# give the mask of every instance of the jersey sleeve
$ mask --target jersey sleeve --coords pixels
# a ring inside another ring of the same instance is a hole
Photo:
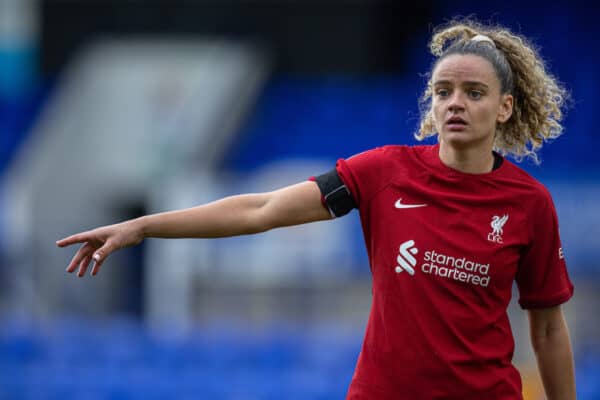
[[[371,198],[385,180],[384,155],[384,148],[376,148],[358,154],[346,159],[339,159],[336,164],[336,169],[340,177],[350,192],[358,208],[359,208]]]
[[[520,294],[519,303],[522,308],[526,309],[552,307],[564,303],[572,297],[574,288],[567,271],[564,255],[559,235],[558,221],[554,205],[548,192],[544,192],[544,196],[534,205],[530,215],[533,219],[530,224],[531,230],[531,240],[520,261],[516,279]]]

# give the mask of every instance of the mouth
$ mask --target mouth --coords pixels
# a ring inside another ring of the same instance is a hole
[[[446,120],[446,125],[450,131],[457,131],[464,130],[468,124],[465,120],[460,117],[456,116],[453,116]]]

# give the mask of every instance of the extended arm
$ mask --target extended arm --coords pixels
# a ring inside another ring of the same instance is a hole
[[[308,181],[267,193],[249,194],[228,197],[214,202],[192,208],[155,214],[73,235],[58,241],[57,245],[62,247],[77,243],[85,243],[75,255],[67,268],[67,272],[72,272],[79,266],[78,276],[83,276],[90,262],[95,261],[91,275],[96,275],[101,265],[109,254],[121,248],[139,244],[145,237],[168,238],[216,238],[263,232],[275,228],[300,224],[332,218],[321,202],[321,193],[316,183]]]
[[[550,308],[529,310],[530,333],[533,348],[536,355],[538,367],[546,394],[548,400],[572,400],[576,399],[574,371],[574,363],[568,329],[560,306]]]

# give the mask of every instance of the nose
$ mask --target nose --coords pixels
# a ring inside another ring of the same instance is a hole
[[[463,111],[465,107],[464,97],[463,96],[460,92],[461,91],[454,91],[454,92],[451,96],[447,104],[448,110],[454,113],[458,111]]]

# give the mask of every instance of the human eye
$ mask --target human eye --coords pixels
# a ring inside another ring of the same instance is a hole
[[[469,90],[468,95],[469,93],[469,97],[475,100],[479,100],[483,95],[483,94],[481,91],[472,89],[474,90]]]
[[[445,97],[449,96],[449,90],[445,88],[437,88],[435,91],[436,96],[441,97]]]

